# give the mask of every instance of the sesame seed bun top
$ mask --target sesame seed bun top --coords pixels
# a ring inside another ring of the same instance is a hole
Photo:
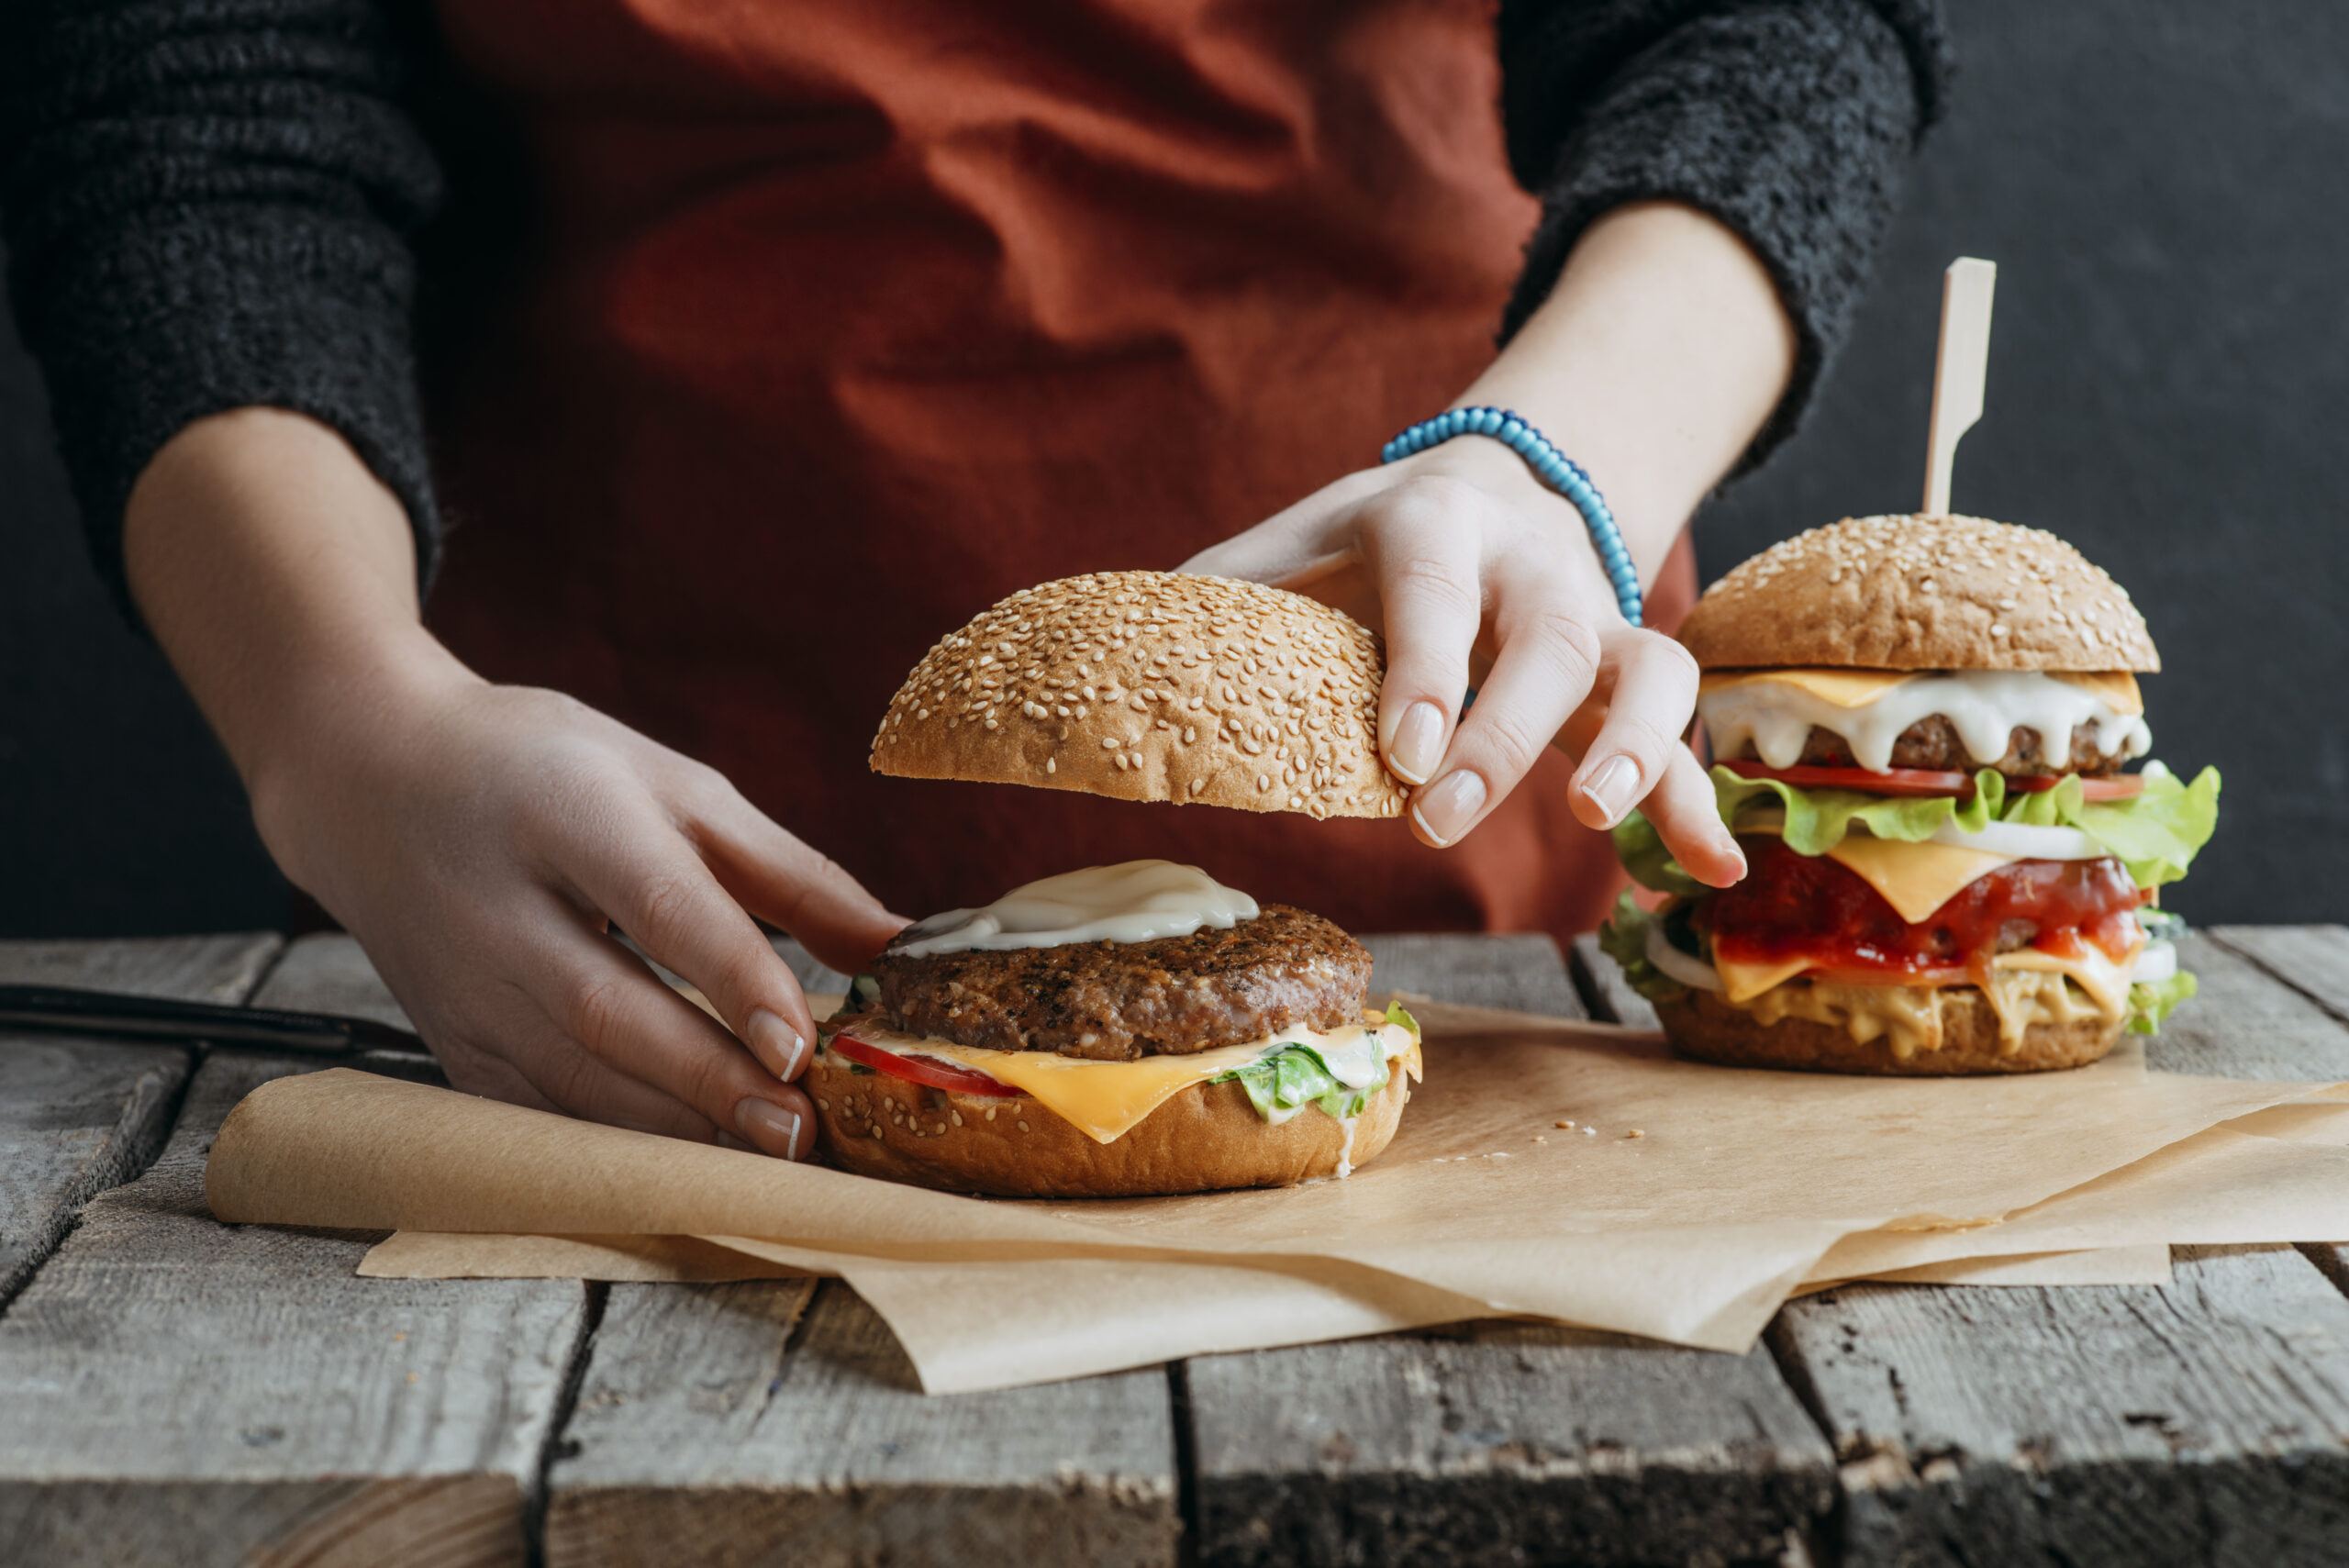
[[[1136,800],[1305,812],[1315,817],[1397,817],[1406,794],[1382,765],[1375,732],[1384,654],[1375,635],[1341,612],[1298,595],[1226,578],[1129,571],[1057,580],[1010,595],[930,649],[893,699],[871,749],[872,768],[889,776],[1023,784]]]
[[[1740,564],[1706,592],[1681,626],[1678,637],[1704,668],[1841,667],[1898,670],[2159,671],[2159,657],[2141,616],[2123,589],[2066,543],[2049,532],[1971,517],[1909,515],[1847,518],[1785,540]]]

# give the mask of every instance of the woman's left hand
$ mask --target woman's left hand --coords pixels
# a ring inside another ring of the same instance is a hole
[[[1387,466],[1350,475],[1184,564],[1187,572],[1253,580],[1303,593],[1344,610],[1385,635],[1388,658],[1377,732],[1388,770],[1413,787],[1408,816],[1419,839],[1439,849],[1462,840],[1518,784],[1550,743],[1579,760],[1570,785],[1572,810],[1589,828],[1609,828],[1639,806],[1691,875],[1724,886],[1744,874],[1745,861],[1719,817],[1712,783],[1681,738],[1693,715],[1698,669],[1679,643],[1626,623],[1577,510],[1539,483],[1517,454],[1491,441],[1465,437]]]

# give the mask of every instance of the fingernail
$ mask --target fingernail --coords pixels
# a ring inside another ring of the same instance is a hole
[[[762,1007],[753,1009],[747,1021],[748,1044],[763,1064],[780,1080],[789,1081],[796,1077],[807,1053],[804,1039],[774,1012]]]
[[[1463,769],[1451,773],[1423,792],[1411,807],[1411,815],[1423,832],[1439,846],[1448,846],[1465,832],[1488,796],[1485,781],[1473,771]]]
[[[745,1098],[737,1105],[736,1120],[740,1132],[765,1153],[785,1159],[797,1159],[803,1119],[796,1114],[758,1098]]]
[[[1387,766],[1398,777],[1415,786],[1425,783],[1442,759],[1441,746],[1444,726],[1444,712],[1434,704],[1424,700],[1411,704],[1399,722],[1387,753]]]
[[[1618,753],[1601,762],[1582,785],[1582,793],[1599,811],[1607,827],[1611,828],[1628,812],[1636,798],[1640,779],[1639,767],[1628,757]]]

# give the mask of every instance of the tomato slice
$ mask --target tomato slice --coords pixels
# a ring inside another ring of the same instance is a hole
[[[1962,773],[1911,769],[1866,770],[1854,767],[1809,766],[1773,768],[1753,760],[1732,760],[1720,764],[1745,778],[1775,780],[1799,788],[1831,788],[1893,796],[1969,796],[1974,789],[1970,776]]]
[[[980,1072],[932,1058],[901,1055],[840,1032],[829,1037],[828,1045],[838,1054],[885,1074],[907,1081],[955,1092],[1005,1097],[1017,1097],[1021,1093]]]
[[[2144,781],[2142,775],[2122,774],[2105,778],[2081,778],[2083,799],[2087,801],[2105,801],[2132,798],[2143,792]],[[2011,794],[2042,793],[2054,788],[2065,775],[2034,775],[2008,779],[2007,787]]]

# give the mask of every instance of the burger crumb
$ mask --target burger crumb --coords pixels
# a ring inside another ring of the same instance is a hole
[[[1536,1134],[1532,1137],[1531,1141],[1537,1144],[1546,1144],[1546,1135]]]
[[[1573,1129],[1577,1124],[1572,1119],[1562,1119],[1554,1122],[1553,1126],[1559,1129]]]
[[[1634,1129],[1628,1131],[1626,1135],[1627,1139],[1641,1139],[1644,1137],[1643,1129]]]
[[[1598,1129],[1594,1126],[1588,1126],[1582,1129],[1582,1131],[1588,1136],[1596,1136]]]

